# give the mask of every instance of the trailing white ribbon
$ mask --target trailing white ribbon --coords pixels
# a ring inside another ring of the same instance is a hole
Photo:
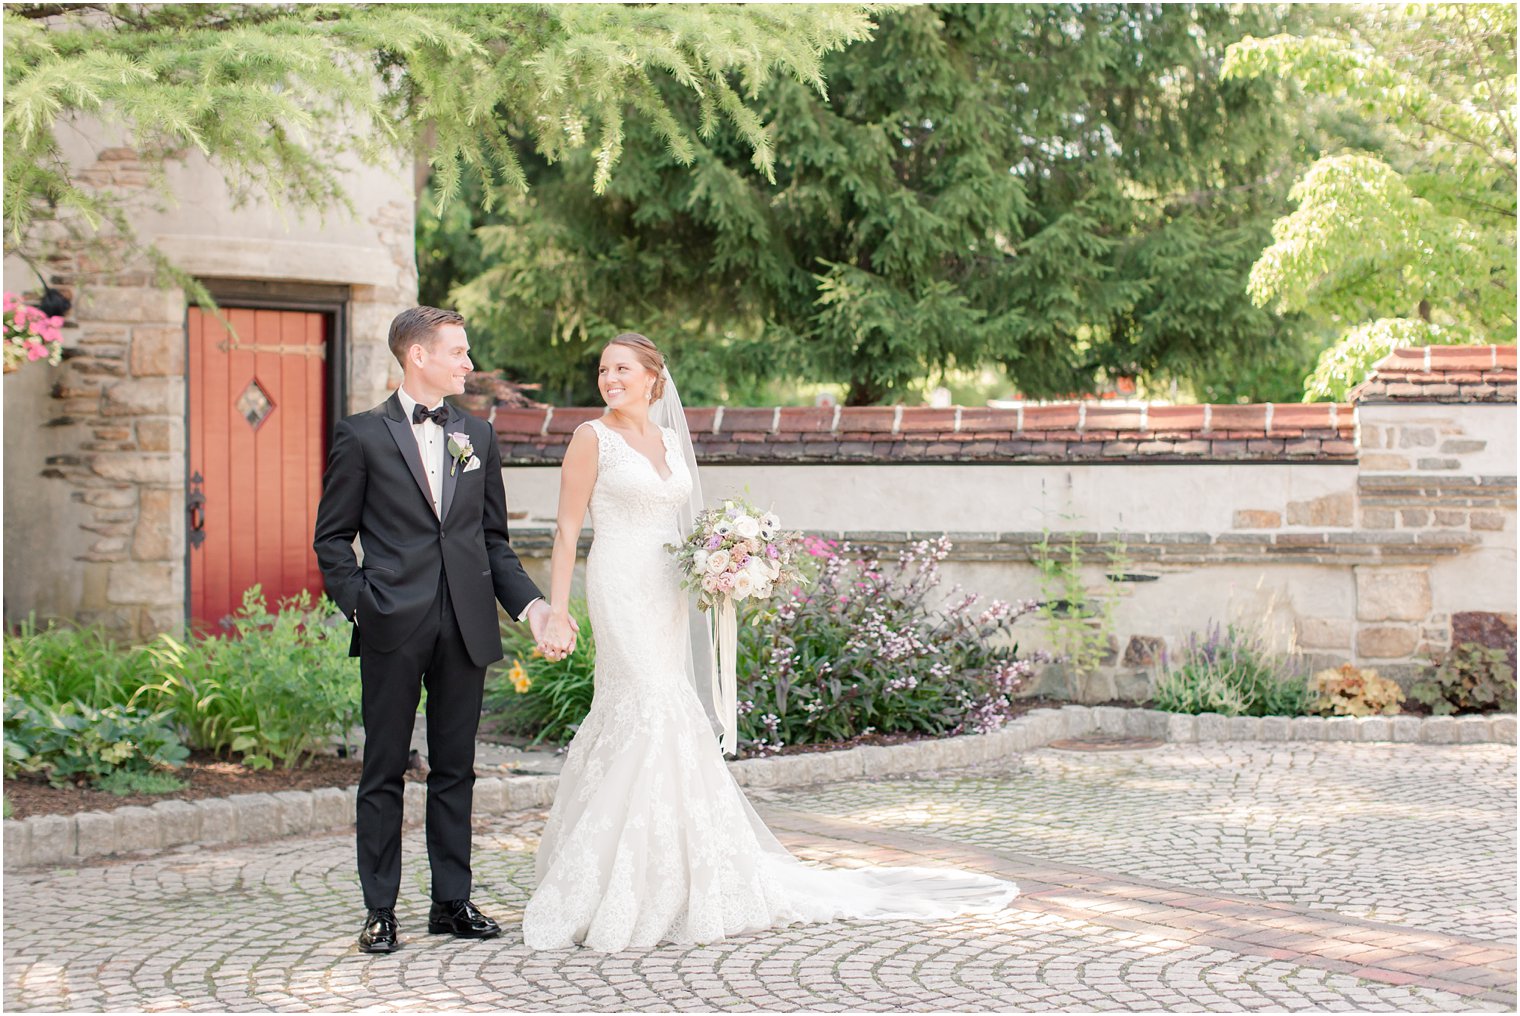
[[[722,725],[720,744],[723,753],[737,754],[737,696],[736,677],[737,621],[733,598],[723,595],[716,608],[716,650],[712,675],[714,707]]]

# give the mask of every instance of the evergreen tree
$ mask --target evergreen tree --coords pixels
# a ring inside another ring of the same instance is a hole
[[[871,25],[862,7],[572,4],[249,4],[7,4],[4,11],[4,220],[7,247],[36,244],[49,222],[93,229],[105,221],[127,234],[131,225],[112,195],[78,185],[59,147],[56,130],[89,116],[118,131],[145,162],[159,167],[193,149],[205,155],[237,187],[324,212],[345,202],[333,156],[347,149],[373,162],[395,163],[398,153],[422,152],[433,168],[437,198],[446,202],[471,177],[484,181],[483,198],[526,188],[520,152],[553,161],[583,152],[594,168],[587,189],[600,193],[609,185],[629,128],[647,130],[676,164],[692,162],[701,136],[721,127],[737,140],[751,169],[765,178],[774,171],[772,133],[751,105],[761,86],[778,74],[821,93],[821,54],[867,34]],[[697,114],[680,124],[665,103],[680,96]]]
[[[1251,304],[1246,279],[1298,169],[1316,153],[1305,147],[1302,113],[1266,82],[1220,77],[1225,48],[1248,34],[1272,32],[1308,16],[1274,8],[1096,4],[923,6],[885,11],[874,37],[825,58],[829,94],[780,78],[762,90],[759,107],[775,133],[774,181],[754,168],[739,134],[720,124],[686,170],[651,130],[634,126],[624,138],[624,167],[597,201],[584,197],[596,165],[583,152],[558,160],[523,158],[531,191],[469,221],[475,245],[460,237],[464,221],[422,222],[420,248],[441,254],[425,267],[424,286],[459,302],[486,340],[486,355],[556,389],[591,398],[589,365],[600,343],[620,329],[644,330],[676,351],[687,385],[705,398],[739,397],[759,380],[800,376],[845,384],[851,404],[893,400],[934,370],[1002,365],[1017,388],[1032,395],[1069,394],[1118,375],[1201,378],[1217,390],[1233,365],[1304,355],[1299,323]],[[682,124],[696,123],[697,108],[667,85],[665,100]]]

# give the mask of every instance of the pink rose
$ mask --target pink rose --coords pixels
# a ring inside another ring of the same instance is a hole
[[[26,340],[25,345],[26,354],[29,361],[35,361],[47,357],[49,354],[47,347],[41,342],[34,340]]]

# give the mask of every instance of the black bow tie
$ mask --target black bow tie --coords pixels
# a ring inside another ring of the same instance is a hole
[[[413,408],[412,423],[419,424],[430,419],[440,427],[445,427],[449,415],[447,407],[441,404],[437,409],[430,410],[417,403]]]

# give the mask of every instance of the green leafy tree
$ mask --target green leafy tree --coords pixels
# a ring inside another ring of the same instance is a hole
[[[694,397],[740,400],[765,382],[800,377],[846,385],[851,404],[894,400],[936,371],[999,366],[1027,394],[1078,392],[1115,375],[1201,376],[1220,388],[1231,365],[1288,356],[1307,370],[1300,322],[1254,305],[1245,295],[1246,280],[1298,171],[1316,152],[1304,148],[1301,110],[1280,102],[1271,83],[1220,77],[1225,47],[1245,36],[1295,25],[1306,15],[1271,7],[1096,5],[926,5],[881,12],[876,35],[826,57],[827,96],[798,79],[775,78],[760,94],[759,107],[775,134],[774,180],[756,169],[740,134],[720,123],[686,169],[654,130],[633,125],[624,137],[622,168],[598,201],[584,196],[597,167],[588,152],[522,160],[532,190],[488,212],[480,201],[468,219],[423,219],[420,246],[440,254],[424,268],[424,288],[468,312],[488,358],[578,399],[594,398],[589,369],[601,342],[624,328],[648,332],[674,353]],[[700,108],[667,84],[662,91],[679,124],[700,126]],[[1287,371],[1289,392],[1303,380]]]
[[[1490,4],[1372,5],[1323,24],[1314,33],[1245,39],[1229,48],[1224,74],[1231,80],[1278,79],[1288,88],[1331,102],[1375,126],[1368,137],[1322,156],[1300,177],[1289,196],[1298,206],[1272,226],[1273,241],[1250,271],[1249,292],[1258,305],[1312,314],[1334,327],[1340,340],[1324,352],[1305,389],[1307,398],[1340,398],[1364,377],[1368,366],[1398,345],[1469,341],[1514,342],[1516,286],[1515,6]]]
[[[337,154],[394,164],[398,153],[422,153],[433,172],[436,199],[446,203],[471,177],[482,181],[483,202],[527,188],[522,152],[551,162],[584,153],[593,167],[588,190],[606,190],[631,128],[647,130],[678,165],[694,162],[701,137],[721,128],[740,142],[749,166],[762,177],[774,173],[774,134],[751,105],[759,90],[778,73],[821,93],[821,55],[869,33],[867,13],[859,6],[443,4],[7,4],[4,13],[4,217],[7,248],[39,243],[56,223],[86,234],[106,226],[130,238],[130,221],[113,194],[81,185],[59,145],[58,130],[92,117],[116,132],[150,165],[161,168],[192,150],[208,158],[241,191],[327,212],[345,203]],[[666,104],[674,94],[688,101],[697,116],[680,123]]]

